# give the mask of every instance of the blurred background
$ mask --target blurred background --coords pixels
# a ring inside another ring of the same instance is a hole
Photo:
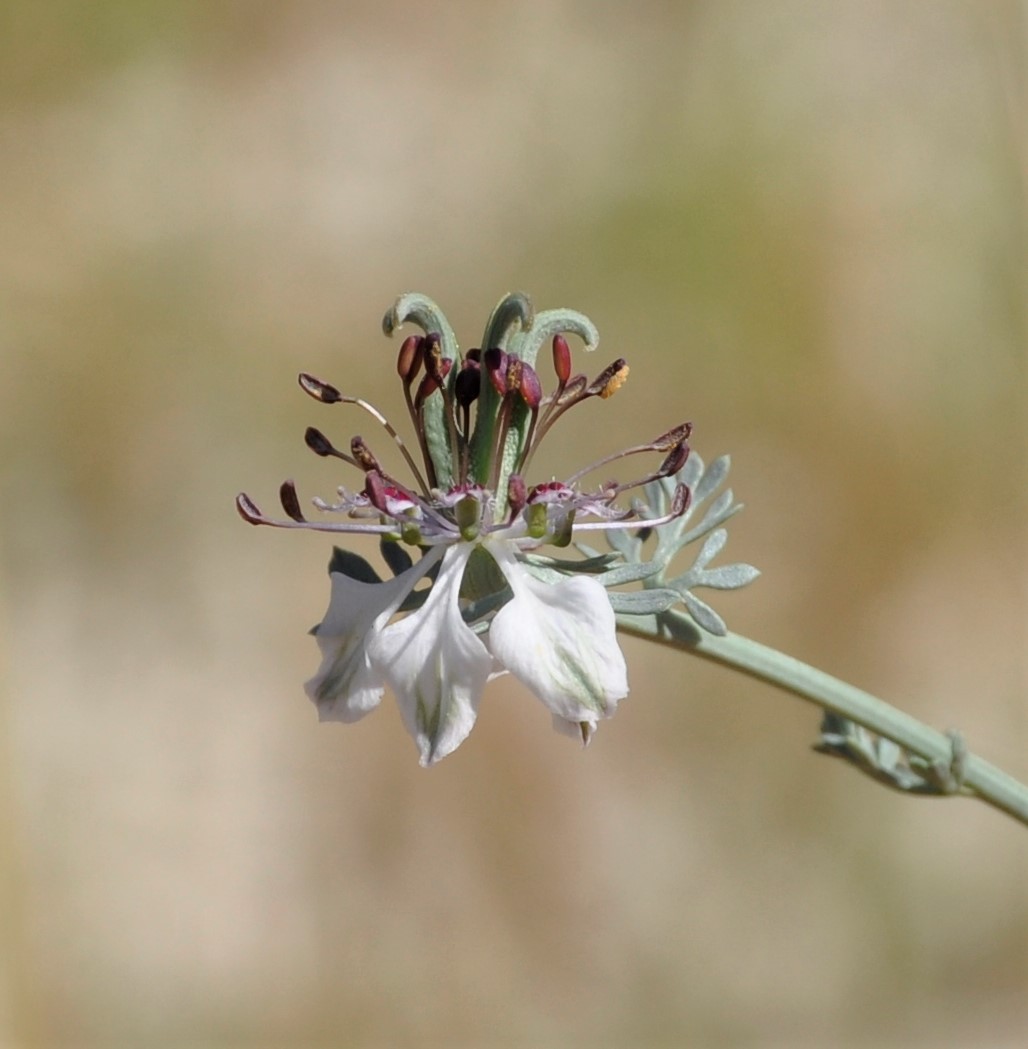
[[[582,408],[548,443],[555,473],[690,417],[700,455],[733,454],[732,486],[746,505],[723,559],[752,561],[764,574],[749,590],[713,596],[730,626],[882,695],[939,728],[960,727],[973,749],[1022,779],[1028,776],[1025,312],[1026,8],[1017,2],[514,2],[506,5],[132,0],[7,2],[0,13],[0,467],[3,504],[0,749],[0,1044],[7,1047],[722,1046],[1023,1046],[1028,1026],[1028,834],[982,804],[898,797],[812,750],[817,710],[688,656],[626,641],[633,694],[585,752],[551,731],[547,711],[514,682],[493,683],[470,741],[436,768],[422,770],[391,699],[357,726],[320,725],[301,685],[319,663],[309,629],[327,604],[329,538],[245,527],[231,505],[241,488],[271,509],[280,480],[293,476],[305,498],[353,480],[302,446],[307,424],[344,443],[367,419],[305,399],[294,380],[301,369],[371,399],[402,425],[402,398],[379,318],[401,291],[424,291],[443,305],[466,347],[477,344],[488,311],[508,289],[589,314],[603,336],[589,373],[623,354],[633,375],[616,399]]]

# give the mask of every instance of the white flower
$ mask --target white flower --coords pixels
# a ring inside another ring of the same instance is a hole
[[[579,576],[548,585],[532,578],[516,559],[513,545],[497,539],[486,544],[515,596],[494,616],[484,643],[461,616],[460,587],[474,544],[462,542],[447,549],[431,591],[421,608],[390,624],[397,607],[437,559],[440,548],[393,580],[377,584],[363,583],[338,572],[331,573],[332,593],[328,611],[316,634],[323,656],[322,665],[306,687],[323,720],[355,721],[379,704],[385,683],[396,693],[405,724],[417,744],[422,765],[429,765],[452,752],[472,731],[485,683],[497,673],[508,671],[530,688],[557,718],[588,738],[600,718],[608,717],[628,691],[626,665],[616,639],[615,618],[604,588],[597,581]]]
[[[388,430],[412,470],[415,484],[407,487],[385,472],[362,438],[352,439],[349,454],[337,450],[319,431],[308,429],[305,442],[319,455],[340,458],[363,472],[364,487],[354,494],[340,488],[338,503],[314,502],[318,509],[346,520],[308,521],[289,481],[280,493],[289,520],[269,520],[245,494],[237,500],[240,512],[250,523],[378,535],[396,577],[379,582],[370,566],[354,555],[331,575],[331,599],[324,619],[315,632],[323,662],[305,687],[323,720],[356,721],[378,705],[387,684],[395,694],[424,766],[450,754],[472,731],[487,681],[509,671],[551,710],[555,726],[588,742],[599,721],[611,716],[628,691],[626,663],[617,641],[615,614],[607,591],[583,562],[543,560],[533,553],[547,544],[565,547],[584,530],[656,527],[683,514],[688,491],[678,488],[667,512],[641,519],[635,508],[620,508],[615,501],[626,489],[675,475],[687,458],[688,423],[651,441],[608,457],[562,482],[550,481],[528,488],[522,477],[543,436],[569,408],[591,398],[605,399],[621,386],[629,369],[618,359],[591,382],[570,373],[570,351],[560,331],[574,331],[594,344],[596,332],[584,318],[572,313],[525,314],[525,301],[513,296],[500,303],[487,329],[487,345],[508,346],[459,357],[444,318],[438,315],[438,331],[427,326],[428,300],[399,300],[392,326],[413,315],[428,333],[404,341],[397,365],[423,460],[423,471],[377,409],[305,374],[299,377],[303,390],[323,403],[352,403],[367,411]],[[659,469],[629,484],[610,483],[588,493],[578,483],[591,469],[640,452],[664,453]],[[553,394],[544,396],[533,362],[543,339],[551,337],[557,384]],[[421,551],[413,565],[400,544]],[[412,383],[423,368],[425,373],[412,396]],[[429,589],[415,589],[427,578]]]

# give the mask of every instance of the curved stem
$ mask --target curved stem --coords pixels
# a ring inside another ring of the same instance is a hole
[[[618,616],[618,626],[626,633],[684,650],[778,687],[861,726],[940,768],[950,766],[954,760],[954,740],[876,697],[774,649],[732,633],[721,637],[699,630],[686,614],[672,610],[655,617]],[[1028,787],[978,756],[969,753],[961,756],[960,783],[953,791],[977,797],[1028,826]]]

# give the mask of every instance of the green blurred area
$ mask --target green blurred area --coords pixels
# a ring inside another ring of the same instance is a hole
[[[327,602],[327,541],[246,528],[231,507],[241,488],[269,507],[284,476],[307,497],[352,482],[302,447],[307,424],[343,443],[368,421],[306,400],[294,383],[301,369],[369,399],[402,424],[402,399],[379,317],[401,291],[431,294],[471,347],[491,306],[508,289],[588,313],[603,336],[591,373],[621,355],[632,365],[629,384],[547,441],[555,476],[690,417],[702,456],[733,453],[732,485],[748,509],[733,521],[728,557],[758,564],[763,579],[715,602],[731,626],[881,694],[940,728],[960,727],[973,748],[1022,779],[1028,777],[1025,296],[1025,7],[1014,3],[519,3],[511,5],[10,3],[0,13],[0,581],[4,630],[0,807],[0,1043],[21,1046],[1009,1046],[1028,1026],[1028,844],[1017,827],[979,805],[898,798],[812,752],[817,712],[686,657],[626,642],[632,695],[585,753],[550,732],[548,714],[514,683],[493,682],[471,739],[437,768],[421,770],[391,701],[358,726],[318,725],[300,684],[317,666],[308,629]]]

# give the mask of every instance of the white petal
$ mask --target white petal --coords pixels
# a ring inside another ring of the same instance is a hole
[[[342,573],[331,573],[331,597],[327,612],[315,635],[323,658],[317,673],[305,685],[306,694],[317,704],[320,720],[356,721],[378,705],[384,689],[383,675],[372,667],[367,651],[368,640],[376,628],[376,620],[389,616],[440,556],[433,551],[398,577],[378,583],[368,583],[356,580]]]
[[[567,722],[595,724],[598,718],[612,715],[618,701],[627,695],[627,667],[617,641],[615,616],[604,588],[594,579],[578,575],[552,584],[536,580],[518,564],[511,549],[492,543],[489,548],[510,584],[514,597],[497,613],[489,629],[488,640],[493,655],[536,694],[557,717]]]
[[[430,765],[453,751],[468,735],[475,722],[479,700],[494,663],[488,651],[461,617],[458,597],[464,570],[473,547],[463,542],[448,549],[427,600],[421,608],[378,632],[369,642],[368,654],[372,667],[385,677],[397,696],[405,724],[418,746],[422,765]]]

